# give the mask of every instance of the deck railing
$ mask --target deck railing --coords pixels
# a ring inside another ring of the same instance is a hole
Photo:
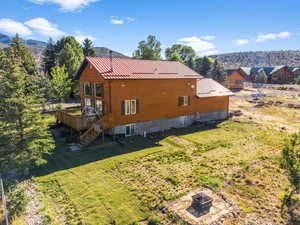
[[[77,131],[81,131],[89,129],[93,123],[97,120],[97,116],[75,115],[72,114],[72,111],[66,110],[61,110],[55,112],[56,119],[67,126]]]

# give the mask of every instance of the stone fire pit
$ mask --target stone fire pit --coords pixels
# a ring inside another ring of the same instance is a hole
[[[168,210],[173,212],[182,220],[189,224],[196,225],[203,225],[222,224],[225,219],[233,216],[237,214],[237,212],[234,207],[231,201],[225,199],[219,194],[208,188],[202,188],[191,192],[188,194],[170,203]]]

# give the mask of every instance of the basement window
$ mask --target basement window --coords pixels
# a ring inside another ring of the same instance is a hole
[[[90,96],[91,94],[91,87],[90,82],[84,82],[83,86],[84,85],[83,87],[84,91],[84,96]]]
[[[189,105],[189,96],[179,96],[178,101],[178,105],[181,106],[185,106]]]

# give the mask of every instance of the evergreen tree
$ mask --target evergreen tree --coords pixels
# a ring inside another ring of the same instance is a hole
[[[204,56],[203,58],[196,58],[195,61],[195,70],[200,74],[205,77],[208,77],[209,75],[209,71],[211,70],[212,64],[208,57]]]
[[[226,84],[227,80],[227,74],[224,69],[217,61],[218,60],[215,60],[211,68],[211,69],[208,74],[208,77],[210,77],[220,83],[224,85]]]
[[[96,55],[95,50],[93,44],[93,43],[90,39],[86,38],[83,43],[83,52],[84,56],[92,56],[92,57]]]
[[[28,48],[25,45],[21,38],[17,35],[13,38],[10,48],[14,50],[10,52],[15,54],[15,57],[18,57],[20,60],[20,65],[24,68],[25,72],[29,74],[30,75],[36,75],[37,73],[37,68],[35,60]]]
[[[133,58],[144,59],[160,60],[161,58],[161,43],[157,40],[155,36],[151,35],[149,35],[146,41],[143,41],[139,42],[138,47],[138,49],[134,51],[133,56]]]
[[[55,44],[54,46],[52,38],[50,38],[47,44],[46,48],[43,53],[43,70],[46,74],[50,76],[51,70],[56,64],[56,57]]]
[[[45,123],[43,123],[41,115],[37,109],[37,106],[41,101],[36,83],[34,81],[35,77],[28,73],[24,65],[24,55],[17,55],[24,53],[17,48],[15,53],[15,48],[10,48],[8,55],[8,64],[5,70],[0,70],[0,81],[1,85],[0,92],[0,133],[2,134],[0,137],[0,170],[4,171],[28,168],[35,164],[39,164],[43,162],[42,155],[49,152],[53,148],[53,144],[49,134]]]
[[[64,66],[62,67],[53,67],[51,73],[52,79],[50,82],[51,95],[53,98],[62,102],[70,95],[72,84],[72,80],[68,78],[70,77],[68,75],[65,71],[65,67]]]
[[[68,74],[71,79],[73,77],[72,76],[77,70],[82,62],[84,57],[83,52],[81,45],[77,42],[75,38],[71,36],[70,36],[62,38],[58,41],[57,42],[55,47],[56,51],[57,59],[59,66],[65,66],[66,71]]]

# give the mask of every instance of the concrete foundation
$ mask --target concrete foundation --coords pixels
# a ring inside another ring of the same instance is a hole
[[[197,121],[199,122],[203,122],[215,120],[220,120],[227,119],[228,117],[228,112],[227,110],[224,110],[220,111],[205,113],[199,113],[194,115],[190,115],[173,118],[172,118],[157,120],[150,121],[138,123],[135,124],[135,134],[138,135],[142,135],[150,133],[152,133],[160,131],[168,130],[172,128],[180,128],[189,126],[195,122]],[[117,126],[112,129],[112,133],[117,134],[115,135],[121,134],[125,134],[126,132],[126,126],[128,125],[123,125],[121,126]]]

